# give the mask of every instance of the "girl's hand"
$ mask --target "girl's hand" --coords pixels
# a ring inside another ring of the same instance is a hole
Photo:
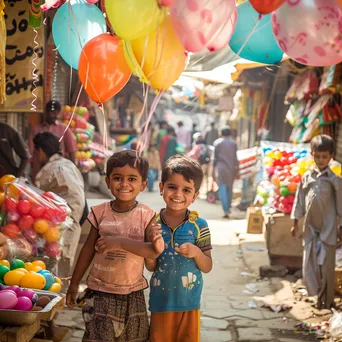
[[[71,283],[68,289],[66,297],[66,303],[69,309],[72,309],[75,303],[76,303],[76,299],[78,292],[78,285],[76,284]]]
[[[96,248],[100,253],[105,254],[109,252],[109,251],[121,249],[121,243],[120,238],[116,238],[111,236],[104,236],[97,240],[96,244]]]
[[[200,252],[200,249],[196,246],[190,243],[185,243],[180,246],[175,248],[175,251],[181,255],[188,258],[194,258],[198,256]]]
[[[148,241],[150,241],[151,242],[156,253],[161,254],[164,250],[165,246],[164,241],[162,235],[161,225],[155,223],[149,228],[147,233],[148,235]]]

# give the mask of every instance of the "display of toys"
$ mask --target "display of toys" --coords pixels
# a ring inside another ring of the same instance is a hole
[[[72,224],[72,220],[69,216],[71,212],[65,201],[58,196],[50,192],[45,193],[38,189],[25,184],[24,180],[20,180],[12,183],[5,183],[5,196],[3,204],[0,211],[0,231],[9,238],[8,242],[12,254],[19,259],[29,260],[29,258],[44,258],[57,260],[60,256],[61,252],[61,238],[66,229]],[[11,264],[11,269],[23,268],[23,265],[20,266]],[[15,192],[9,190],[10,188],[18,190]]]
[[[22,288],[18,286],[8,286],[0,285],[0,310],[5,310],[28,311],[39,311],[44,310],[45,306],[49,304],[51,300],[48,296],[44,295],[40,295],[33,290],[32,289]]]
[[[95,163],[100,166],[104,166],[106,158],[110,157],[112,155],[112,151],[109,150],[104,148],[104,146],[96,143],[91,143],[89,146],[90,149],[92,153],[92,158]]]
[[[31,262],[24,263],[21,259],[13,259],[10,263],[6,260],[1,260],[1,262],[6,262],[11,266],[9,267],[3,264],[0,264],[0,284],[9,286],[14,289],[18,289],[19,286],[25,288],[29,289],[44,290],[52,292],[60,292],[63,284],[61,280],[48,271],[44,262],[40,260],[36,260],[31,263]]]

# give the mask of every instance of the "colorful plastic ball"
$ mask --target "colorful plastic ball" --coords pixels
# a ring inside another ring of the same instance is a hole
[[[21,277],[22,279],[25,275],[24,273],[19,271],[20,270],[12,270],[5,274],[4,280],[5,284],[9,286],[14,285],[19,285],[20,283]]]
[[[28,273],[28,274],[21,278],[20,282],[20,286],[23,287],[28,288],[41,290],[45,287],[46,283],[45,277],[42,275],[32,271]]]
[[[10,268],[10,264],[8,260],[3,260],[5,259],[1,260],[0,261],[0,265],[3,265],[9,268]]]
[[[285,197],[289,195],[289,191],[287,187],[281,187],[280,190],[280,194]]]
[[[2,233],[8,237],[13,239],[17,237],[20,231],[19,226],[13,223],[10,223],[6,225],[2,228]]]
[[[21,217],[18,223],[18,225],[21,230],[28,229],[32,228],[34,223],[34,218],[30,215],[25,215]]]
[[[16,293],[17,296],[21,291],[20,287],[16,285],[13,285],[8,287],[5,289],[10,290]]]
[[[52,284],[50,288],[49,287],[48,291],[58,293],[60,292],[62,287],[61,284],[57,283],[53,283],[55,284]]]
[[[32,242],[30,243],[35,243],[38,237],[37,233],[32,229],[26,229],[22,231],[23,236],[28,240],[26,241]]]
[[[0,279],[3,279],[6,273],[10,271],[10,270],[7,266],[1,265],[0,266]]]
[[[42,274],[44,277],[46,281],[46,284],[44,288],[43,289],[43,290],[47,290],[53,285],[55,280],[53,276],[52,277],[51,273],[46,272]]]
[[[26,297],[30,299],[32,303],[36,303],[37,299],[38,301],[38,296],[35,291],[34,291],[30,289],[24,289],[18,293],[18,297]]]
[[[32,263],[30,262],[26,262],[25,264],[25,268],[27,271],[31,271],[33,267]]]
[[[19,213],[15,211],[12,211],[8,213],[7,218],[8,222],[10,223],[14,223],[18,222],[20,218],[20,214]]]
[[[20,200],[18,203],[17,208],[18,212],[23,215],[28,214],[30,212],[31,208],[31,203],[27,200]]]
[[[42,270],[46,270],[46,265],[43,261],[39,260],[36,260],[32,262],[33,267],[34,266],[38,266],[41,267]]]
[[[31,270],[31,272],[36,272],[37,273],[43,269],[39,266],[33,266]]]
[[[11,270],[20,269],[25,269],[25,264],[22,260],[18,259],[13,259],[10,264],[10,268]]]
[[[14,308],[14,310],[26,311],[30,311],[31,310],[33,305],[31,299],[30,299],[26,297],[21,297],[17,298],[17,303]]]
[[[58,229],[54,227],[50,228],[49,228],[47,232],[43,234],[44,239],[48,242],[55,242],[59,240],[60,234]]]
[[[10,292],[2,291],[0,293],[0,309],[3,309],[8,310],[12,309],[17,305],[18,301],[18,299],[16,295]]]
[[[44,217],[45,209],[44,207],[40,206],[35,206],[31,209],[30,213],[35,219],[39,219]]]
[[[289,183],[288,186],[287,186],[290,193],[295,193],[297,189],[298,185],[299,184],[293,183]]]
[[[63,286],[63,283],[60,278],[56,277],[55,278],[55,283],[57,283],[62,286]]]
[[[55,258],[59,257],[61,253],[61,249],[58,243],[54,242],[50,243],[48,243],[45,247],[45,252],[47,256],[51,258]]]
[[[15,199],[11,198],[5,198],[4,203],[4,208],[5,212],[12,212],[16,211],[18,202]]]
[[[49,223],[48,221],[43,219],[40,219],[35,221],[33,227],[36,232],[40,234],[44,234],[49,228]]]

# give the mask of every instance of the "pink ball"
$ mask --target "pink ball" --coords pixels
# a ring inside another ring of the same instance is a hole
[[[0,294],[0,309],[12,309],[17,305],[18,301],[18,299],[16,295],[8,291],[1,291]]]
[[[14,211],[10,211],[8,214],[7,219],[9,223],[16,223],[20,218],[20,217],[19,213]]]
[[[16,293],[17,296],[21,291],[20,287],[16,285],[12,285],[14,286],[10,286],[5,289],[6,290],[10,290]]]
[[[25,297],[29,298],[32,302],[32,303],[36,303],[36,302],[38,298],[38,297],[35,291],[34,291],[30,289],[24,289],[18,294],[18,298],[21,297]]]
[[[45,252],[47,256],[51,258],[55,258],[59,257],[61,253],[61,249],[58,243],[54,242],[50,243],[48,243],[45,247]]]
[[[98,0],[86,0],[88,4],[94,4],[98,2]]]
[[[33,305],[32,304],[32,300],[27,297],[19,297],[17,300],[17,304],[15,305],[14,310],[26,311],[30,311],[31,310]]]
[[[312,66],[328,66],[340,63],[342,60],[342,42],[341,38],[342,32],[342,9],[338,4],[338,0],[303,0],[299,1],[289,0],[272,14],[272,26],[275,37],[281,49],[290,57],[300,63]]]

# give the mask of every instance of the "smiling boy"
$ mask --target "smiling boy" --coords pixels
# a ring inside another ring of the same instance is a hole
[[[200,333],[200,301],[203,285],[202,272],[209,273],[212,268],[210,232],[206,221],[198,216],[197,212],[188,210],[188,207],[197,199],[203,176],[202,168],[199,163],[185,156],[176,155],[168,160],[162,172],[162,180],[160,184],[160,190],[167,207],[161,211],[158,220],[162,228],[162,235],[165,242],[164,252],[155,260],[145,260],[146,266],[152,272],[150,298],[149,304],[151,313],[151,325],[150,338],[151,342],[199,341]]]

